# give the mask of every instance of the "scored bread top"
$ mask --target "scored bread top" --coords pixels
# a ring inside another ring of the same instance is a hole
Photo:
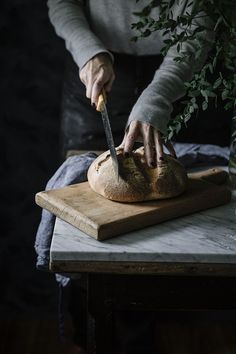
[[[164,162],[159,164],[156,168],[149,168],[146,162],[143,147],[142,147],[130,153],[130,157],[125,158],[121,149],[117,149],[117,156],[119,163],[119,181],[117,181],[112,164],[112,160],[108,151],[99,156],[91,165],[88,171],[88,181],[92,190],[108,199],[121,202],[136,202],[148,200],[171,198],[184,192],[187,184],[187,174],[180,162],[169,155],[164,154]]]

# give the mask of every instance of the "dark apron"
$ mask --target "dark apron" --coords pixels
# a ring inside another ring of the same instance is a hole
[[[62,146],[64,152],[72,149],[87,150],[107,150],[107,144],[100,114],[90,104],[90,100],[86,98],[84,85],[79,78],[78,67],[74,62],[69,52],[67,56],[65,77],[62,101]],[[161,55],[153,56],[142,56],[140,57],[122,54],[114,54],[114,69],[116,78],[113,84],[112,91],[109,93],[107,106],[115,143],[117,146],[121,143],[124,134],[124,130],[128,117],[133,106],[142,92],[152,80],[155,72],[159,67],[163,59]],[[231,113],[223,110],[222,105],[216,109],[213,104],[209,111],[204,112],[200,111],[197,117],[193,117],[188,123],[188,128],[183,128],[174,140],[180,142],[203,143],[214,144],[224,146],[229,145],[230,139]],[[172,117],[183,107],[179,102],[175,102]]]

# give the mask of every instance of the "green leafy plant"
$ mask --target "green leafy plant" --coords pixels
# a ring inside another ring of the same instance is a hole
[[[168,130],[168,139],[172,138],[174,134],[178,133],[183,125],[186,125],[191,116],[199,111],[199,109],[206,110],[211,100],[214,100],[216,106],[219,98],[223,101],[225,110],[236,111],[236,27],[232,15],[236,14],[236,0],[163,0],[159,1],[153,0],[139,12],[133,13],[138,17],[138,21],[131,26],[138,34],[131,39],[136,41],[141,37],[146,37],[151,35],[155,31],[162,30],[165,38],[161,53],[165,56],[168,51],[172,46],[176,46],[178,55],[173,59],[177,62],[181,62],[189,59],[189,54],[183,50],[185,41],[193,41],[196,48],[194,55],[196,61],[201,54],[201,49],[204,44],[205,33],[209,30],[209,23],[215,35],[215,39],[208,57],[204,65],[194,76],[191,81],[185,83],[186,91],[185,100],[181,102],[183,105],[183,110],[177,116],[170,120]],[[172,8],[177,3],[183,5],[185,11],[181,15],[174,18]],[[158,18],[151,17],[151,10],[158,5],[160,13]],[[218,69],[219,62],[223,63],[224,70],[220,71]],[[236,124],[236,113],[233,113],[233,120]],[[233,137],[236,141],[236,131],[233,131]],[[198,25],[196,26],[196,19],[200,20]],[[205,17],[207,21],[200,21]]]

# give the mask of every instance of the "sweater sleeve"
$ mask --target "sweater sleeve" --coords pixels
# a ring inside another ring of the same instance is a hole
[[[84,12],[84,2],[81,0],[48,0],[47,3],[49,10],[49,16],[50,20],[53,25],[58,36],[62,37],[65,41],[66,47],[72,55],[74,60],[80,69],[93,57],[98,54],[104,52],[108,53],[113,61],[113,55],[106,49],[101,40],[97,38],[90,28]]]
[[[189,40],[183,43],[181,51],[186,52],[190,55],[185,60],[181,62],[174,61],[174,58],[180,55],[177,50],[177,44],[169,49],[160,67],[156,72],[152,81],[143,92],[137,101],[132,110],[128,120],[127,126],[134,120],[148,123],[165,135],[167,134],[167,124],[170,119],[170,116],[173,109],[172,103],[184,96],[186,92],[184,83],[192,79],[196,71],[200,70],[207,58],[208,53],[212,45],[214,38],[214,33],[211,29],[211,25],[203,15],[205,25],[208,25],[208,29],[201,33],[202,39],[204,35],[204,40],[198,39],[202,45],[200,56],[196,59],[195,54],[198,47],[196,40]],[[195,22],[195,26],[204,24]]]

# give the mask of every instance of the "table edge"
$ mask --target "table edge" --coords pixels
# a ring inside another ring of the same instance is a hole
[[[198,275],[207,276],[236,276],[236,264],[222,263],[200,263],[180,262],[176,263],[170,262],[126,262],[96,261],[85,262],[81,261],[50,261],[50,271],[58,273],[101,273],[124,274],[137,274],[170,275],[183,275],[200,276]]]

